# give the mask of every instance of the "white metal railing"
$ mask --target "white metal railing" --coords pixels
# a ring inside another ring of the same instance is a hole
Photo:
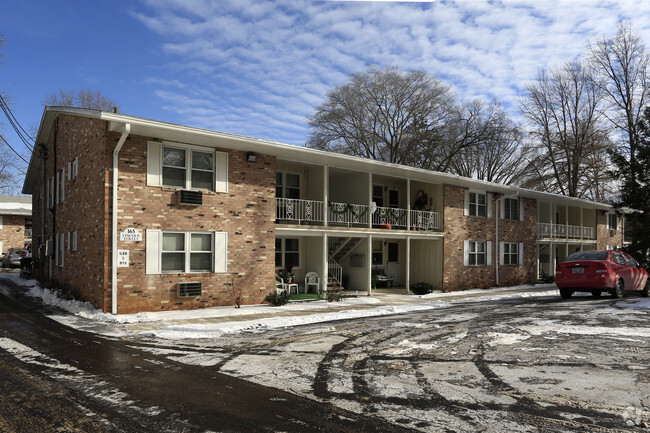
[[[372,213],[372,222],[373,226],[383,226],[385,227],[389,225],[393,228],[400,228],[407,229],[407,209],[384,207],[377,207],[374,213]]]
[[[321,201],[281,198],[276,198],[276,219],[296,222],[298,224],[305,222],[323,222],[323,202]]]
[[[328,223],[333,225],[352,226],[367,226],[369,219],[369,206],[365,205],[333,202],[330,202],[328,208]]]
[[[563,224],[537,223],[537,233],[538,238],[570,239],[587,239],[591,240],[595,239],[595,230],[593,227],[568,225]]]
[[[435,231],[442,230],[442,214],[437,212],[423,211],[416,210],[412,210],[410,213],[410,219],[411,229],[417,230],[430,231]]]
[[[332,259],[331,258],[328,262],[328,275],[332,278],[336,280],[339,285],[343,284],[342,283],[342,277],[343,269],[341,265],[339,263]]]

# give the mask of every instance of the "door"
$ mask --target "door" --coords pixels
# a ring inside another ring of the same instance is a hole
[[[389,242],[387,246],[388,250],[387,258],[386,273],[388,275],[394,276],[396,282],[400,282],[400,273],[399,250],[399,243],[395,242]]]

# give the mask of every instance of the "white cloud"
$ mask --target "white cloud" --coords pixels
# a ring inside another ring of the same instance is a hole
[[[308,133],[306,120],[330,89],[347,81],[348,74],[365,69],[370,63],[385,66],[396,65],[404,70],[423,69],[451,84],[462,101],[478,97],[499,100],[508,108],[517,108],[516,99],[540,70],[585,53],[587,43],[594,38],[613,35],[619,19],[632,19],[641,34],[648,34],[650,29],[650,5],[629,1],[561,1],[552,3],[525,1],[489,2],[485,1],[433,2],[300,1],[288,0],[268,1],[144,0],[144,6],[131,14],[159,38],[167,75],[152,77],[149,83],[157,88],[157,93],[178,116],[177,123],[197,122],[199,127],[228,127],[227,131],[298,144],[303,144]],[[205,110],[206,104],[196,101],[210,99],[217,108]]]

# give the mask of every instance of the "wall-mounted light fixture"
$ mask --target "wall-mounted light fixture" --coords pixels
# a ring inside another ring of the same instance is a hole
[[[249,162],[253,163],[257,161],[258,155],[254,153],[250,152],[246,154],[246,161]]]

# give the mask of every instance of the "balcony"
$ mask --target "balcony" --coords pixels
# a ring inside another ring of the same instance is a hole
[[[410,229],[408,223],[408,209],[381,207],[372,207],[366,205],[334,202],[330,202],[327,208],[328,226],[392,229],[423,231],[442,231],[442,215],[436,212],[410,210]],[[306,200],[282,198],[276,198],[276,222],[303,225],[324,225],[324,215],[325,205],[323,201]]]
[[[594,240],[596,239],[594,227],[578,226],[561,224],[539,223],[537,225],[537,237],[541,239],[572,239],[576,240],[580,239],[585,240]]]

